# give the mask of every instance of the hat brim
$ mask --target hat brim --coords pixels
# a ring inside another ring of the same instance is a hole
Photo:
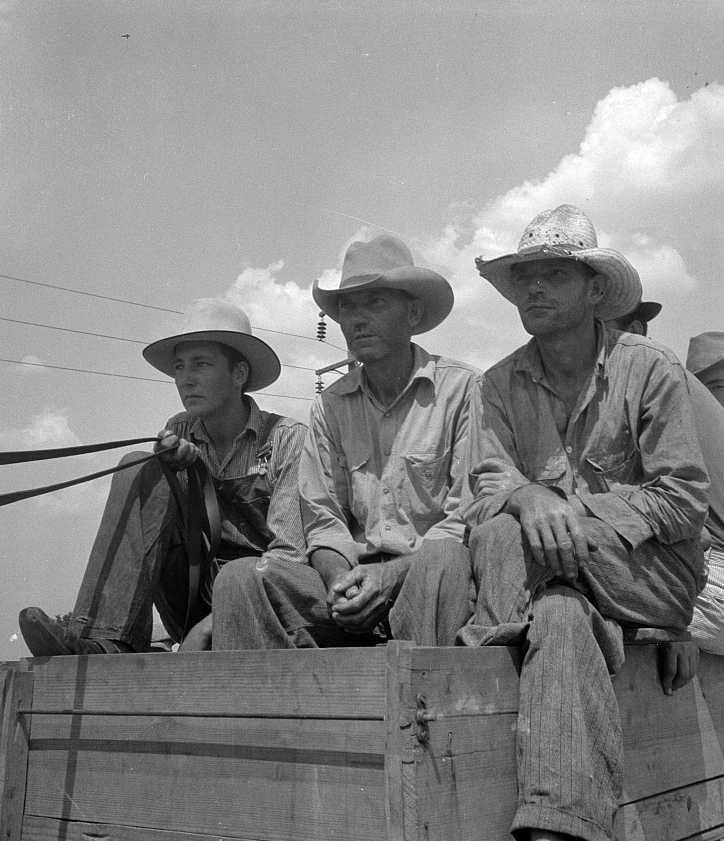
[[[450,314],[454,301],[454,293],[448,281],[441,275],[431,270],[415,266],[406,266],[390,270],[386,273],[349,278],[342,288],[331,290],[321,289],[315,279],[312,290],[313,299],[323,312],[335,321],[339,321],[338,309],[340,297],[352,292],[375,288],[388,289],[405,292],[423,303],[423,316],[413,332],[417,334],[427,332],[440,324]]]
[[[655,318],[662,310],[662,303],[651,301],[642,301],[635,310],[635,316],[639,319],[645,322],[648,322]]]
[[[281,368],[280,362],[274,350],[263,341],[253,336],[235,331],[213,330],[206,330],[180,334],[158,340],[148,345],[143,351],[143,356],[153,367],[173,378],[174,370],[175,349],[180,343],[206,341],[219,343],[235,349],[245,358],[249,365],[249,377],[245,386],[245,391],[254,391],[262,389],[274,382],[279,377]]]
[[[568,259],[584,263],[589,266],[606,281],[603,297],[596,307],[595,315],[603,320],[617,318],[632,311],[640,300],[642,292],[641,282],[637,272],[625,257],[614,250],[601,248],[573,250],[546,246],[528,251],[512,253],[490,260],[476,259],[476,265],[481,276],[490,282],[504,297],[515,303],[512,269],[516,264],[547,259]]]

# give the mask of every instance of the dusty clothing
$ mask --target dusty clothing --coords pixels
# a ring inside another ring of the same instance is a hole
[[[430,355],[414,344],[414,369],[405,390],[391,406],[380,406],[366,384],[363,368],[357,368],[325,390],[315,401],[300,469],[300,498],[309,554],[321,547],[337,550],[352,566],[365,558],[382,552],[396,557],[419,550],[423,539],[462,538],[463,526],[457,518],[449,519],[460,500],[451,490],[462,466],[468,425],[468,400],[473,378],[478,372],[469,365]]]
[[[103,515],[72,615],[86,637],[119,641],[141,652],[149,646],[152,626],[152,603],[156,604],[164,624],[175,641],[182,637],[187,599],[187,560],[180,532],[177,507],[158,462],[154,459],[140,466],[115,474]],[[200,454],[216,481],[231,483],[241,479],[246,491],[253,490],[257,498],[254,508],[267,511],[267,528],[264,555],[301,563],[306,561],[296,489],[296,472],[305,426],[289,419],[281,419],[270,436],[271,455],[257,463],[257,440],[267,414],[260,411],[249,397],[250,417],[223,464],[219,463],[201,422],[180,414],[168,422],[168,429],[200,445]],[[196,621],[210,610],[211,580],[224,559],[260,554],[257,529],[245,535],[244,513],[248,514],[248,506],[223,505],[225,514],[219,560],[208,570],[208,578],[200,583],[202,599]]]
[[[371,645],[384,641],[387,635],[396,639],[411,639],[422,645],[453,645],[457,631],[470,615],[469,559],[467,549],[459,542],[451,539],[422,542],[399,593],[387,616],[386,636],[379,633],[354,634],[343,630],[330,618],[323,581],[311,566],[275,561],[267,565],[248,558],[232,561],[224,565],[214,583],[214,612],[213,649],[228,649],[332,647]]]
[[[552,579],[533,560],[516,519],[501,513],[510,495],[509,489],[471,501],[474,476],[466,486],[463,510],[472,529],[470,544],[477,595],[475,614],[459,636],[466,644],[521,642],[524,647],[517,739],[519,801],[512,832],[523,839],[530,828],[548,829],[592,841],[611,838],[612,820],[621,786],[621,741],[617,707],[609,675],[623,664],[622,625],[654,626],[682,630],[689,624],[696,595],[704,584],[704,560],[699,539],[707,508],[707,476],[696,438],[686,382],[680,363],[666,350],[641,337],[610,331],[597,321],[598,355],[594,371],[569,417],[564,404],[547,381],[535,339],[488,371],[479,379],[471,402],[470,465],[494,455],[508,461],[529,481],[547,485],[568,496],[576,494],[588,512],[581,525],[596,547],[574,586]]]

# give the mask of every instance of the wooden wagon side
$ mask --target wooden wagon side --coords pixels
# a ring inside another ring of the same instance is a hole
[[[517,707],[516,649],[419,648],[402,642],[374,649],[98,656],[26,661],[31,671],[5,670],[0,771],[3,775],[1,837],[7,841],[89,841],[189,841],[239,839],[246,841],[501,841],[507,838],[515,797],[514,739]],[[629,647],[627,666],[616,679],[626,741],[626,798],[615,823],[618,841],[675,841],[724,837],[724,666],[719,658],[704,657],[699,679],[672,697],[665,697],[657,683],[654,646]]]

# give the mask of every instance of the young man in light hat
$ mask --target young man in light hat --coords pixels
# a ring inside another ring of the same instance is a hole
[[[724,332],[714,331],[708,331],[695,336],[690,339],[686,362],[686,366],[709,390],[720,403],[724,406]]]
[[[598,247],[593,226],[580,209],[564,205],[538,215],[526,228],[517,252],[494,260],[477,260],[478,272],[515,305],[532,341],[487,371],[477,383],[471,401],[469,464],[473,473],[463,511],[472,529],[469,542],[478,594],[474,617],[460,632],[460,641],[472,645],[515,642],[523,644],[517,733],[518,805],[512,829],[515,838],[536,841],[555,839],[609,840],[622,782],[621,725],[610,676],[624,663],[623,630],[650,627],[684,634],[691,619],[694,601],[704,582],[703,554],[699,539],[707,509],[707,476],[695,435],[683,368],[671,352],[635,335],[608,331],[602,320],[635,307],[642,294],[637,272],[620,253]]]
[[[409,249],[397,238],[384,235],[367,242],[352,242],[345,255],[339,289],[325,290],[314,284],[313,299],[328,316],[339,323],[351,352],[360,365],[325,390],[315,402],[300,468],[300,494],[310,565],[258,565],[256,570],[229,565],[216,580],[215,601],[236,606],[237,632],[227,646],[241,648],[361,645],[392,637],[430,645],[450,645],[469,614],[469,567],[463,538],[463,524],[452,515],[460,501],[453,488],[461,467],[467,429],[468,397],[476,369],[429,353],[410,341],[412,336],[433,329],[449,314],[454,300],[450,284],[437,273],[414,265]]]
[[[72,614],[67,621],[54,620],[38,608],[25,608],[20,615],[20,628],[34,656],[107,653],[147,650],[150,643],[154,602],[171,637],[180,643],[189,627],[194,626],[182,646],[189,649],[210,647],[212,630],[211,597],[213,580],[219,568],[230,559],[282,558],[291,563],[306,561],[297,492],[297,467],[305,432],[304,424],[262,411],[248,393],[268,386],[278,378],[281,364],[272,348],[252,334],[248,318],[242,310],[224,301],[203,298],[190,306],[181,332],[148,345],[142,353],[149,363],[174,379],[185,410],[168,421],[154,449],[159,457],[115,474],[106,507]],[[183,514],[189,485],[184,472],[198,460],[205,466],[217,491],[220,510],[220,543],[215,555],[199,577],[197,598],[189,599],[189,562],[181,532],[190,527]],[[223,631],[226,616],[214,610],[213,623]],[[179,480],[173,496],[169,482],[175,484],[174,473]],[[169,481],[161,462],[173,472]],[[126,463],[140,454],[125,456]]]
[[[676,680],[683,682],[696,671],[699,649],[713,654],[724,655],[724,407],[693,373],[686,371],[687,384],[695,419],[697,435],[710,481],[708,496],[709,506],[706,522],[706,538],[710,544],[706,552],[707,570],[707,583],[696,600],[692,621],[689,627],[692,640],[664,644],[664,666],[663,683],[671,685]],[[661,311],[661,304],[643,301],[633,313],[606,321],[607,327],[647,336],[647,323]],[[697,345],[690,343],[688,364],[690,363],[692,347]]]

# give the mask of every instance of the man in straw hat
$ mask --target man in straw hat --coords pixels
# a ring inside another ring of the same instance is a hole
[[[483,374],[471,397],[469,464],[473,473],[463,511],[472,530],[469,542],[478,595],[474,615],[460,633],[460,641],[470,645],[517,642],[523,644],[517,736],[518,806],[511,831],[518,839],[610,839],[622,780],[621,725],[610,676],[624,663],[623,629],[658,628],[667,636],[686,633],[695,599],[704,582],[704,561],[699,539],[707,509],[707,477],[696,438],[683,369],[672,353],[638,336],[606,330],[603,320],[634,309],[642,295],[637,272],[619,252],[598,248],[595,232],[584,212],[566,204],[536,216],[523,233],[518,251],[495,260],[476,260],[479,273],[516,306],[531,341]]]
[[[159,434],[155,450],[159,457],[115,474],[106,506],[72,615],[65,621],[54,620],[38,608],[27,608],[20,613],[20,628],[31,652],[37,656],[145,651],[151,640],[153,602],[172,638],[180,643],[187,625],[195,625],[183,646],[190,648],[210,648],[212,583],[219,568],[232,559],[283,558],[293,563],[306,560],[297,493],[297,467],[305,430],[304,424],[260,410],[248,393],[269,386],[280,374],[280,362],[271,347],[253,335],[244,311],[221,300],[201,299],[189,308],[181,331],[148,345],[142,353],[151,365],[174,379],[185,411],[172,417]],[[221,513],[221,543],[199,583],[198,597],[192,606],[188,598],[188,560],[181,534],[183,497],[175,501],[160,461],[179,477],[178,496],[188,493],[183,471],[198,459],[205,465],[217,488]],[[214,629],[223,633],[225,616],[214,611]]]
[[[724,408],[702,382],[691,371],[686,371],[687,384],[694,415],[697,435],[710,481],[708,497],[709,505],[705,529],[705,538],[709,545],[706,551],[707,579],[705,587],[697,597],[689,629],[691,640],[662,644],[664,656],[662,682],[671,685],[678,674],[680,681],[695,673],[699,650],[724,656]],[[638,308],[628,315],[607,320],[608,327],[642,335],[647,335],[647,322],[660,312],[662,306],[653,302],[642,302]],[[692,364],[692,348],[697,349],[697,343],[690,341],[688,365]],[[645,319],[641,313],[650,313]]]
[[[300,493],[310,566],[271,564],[262,569],[224,570],[217,581],[217,598],[237,607],[238,631],[228,646],[242,648],[370,644],[391,637],[416,640],[420,644],[452,644],[457,630],[470,613],[467,551],[462,544],[463,524],[452,515],[459,501],[453,487],[461,466],[467,427],[467,406],[474,368],[430,353],[410,341],[413,335],[431,330],[445,320],[454,302],[450,284],[436,272],[414,265],[409,249],[397,238],[383,234],[367,242],[353,242],[345,253],[339,289],[323,289],[315,282],[312,296],[321,309],[340,325],[352,355],[361,364],[325,390],[315,402],[300,468]]]

